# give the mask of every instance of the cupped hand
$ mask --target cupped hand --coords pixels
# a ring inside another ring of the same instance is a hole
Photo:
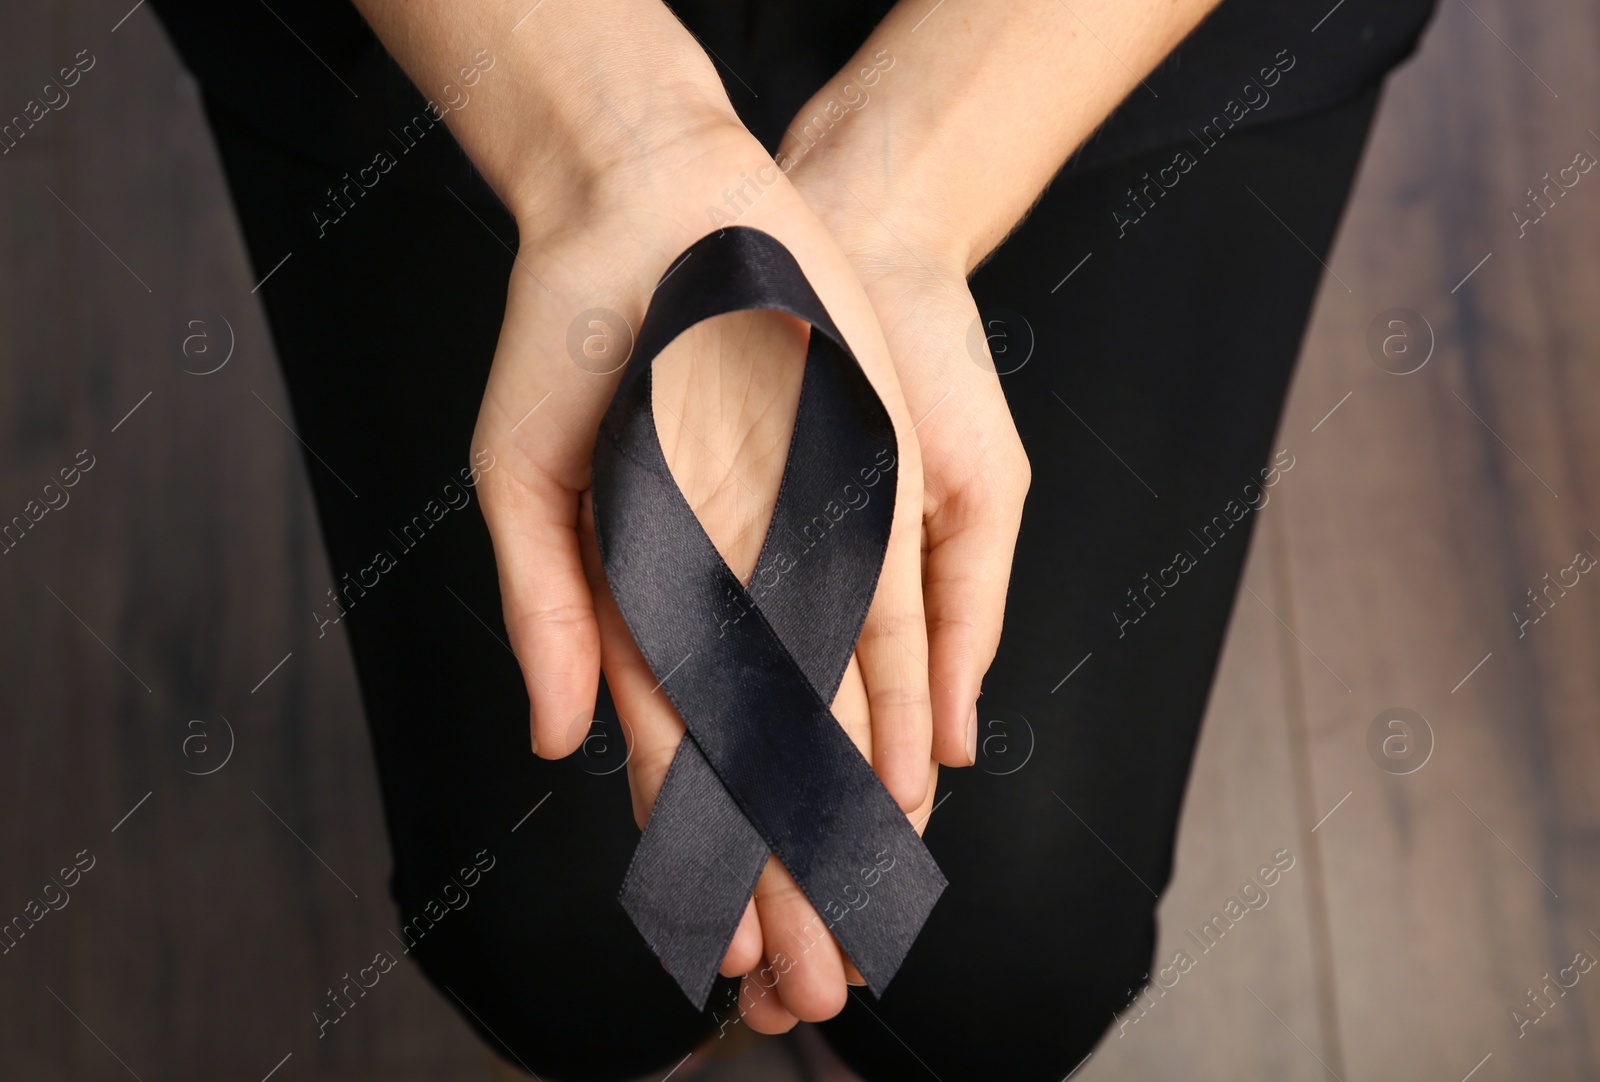
[[[1032,471],[1003,394],[985,328],[967,283],[966,251],[957,222],[907,221],[897,214],[894,183],[916,184],[916,176],[885,180],[879,162],[821,144],[807,152],[793,133],[778,157],[795,187],[819,215],[846,254],[878,317],[916,433],[923,464],[922,543],[935,761],[948,766],[968,766],[977,761],[977,698],[999,644],[1012,560]]]
[[[549,760],[572,754],[589,734],[601,666],[631,741],[628,770],[636,819],[643,826],[685,729],[624,626],[601,572],[588,495],[594,437],[656,282],[683,250],[714,227],[710,210],[749,176],[773,177],[738,222],[770,233],[789,247],[889,410],[900,446],[896,511],[883,573],[833,711],[897,800],[920,826],[933,790],[932,725],[919,551],[923,484],[917,441],[872,305],[839,246],[754,140],[732,122],[697,125],[586,196],[581,210],[558,223],[524,222],[503,326],[472,446],[493,451],[497,466],[480,481],[482,505],[495,547],[506,626],[528,687],[534,751]],[[663,450],[685,496],[733,572],[748,581],[776,498],[802,373],[807,327],[779,313],[746,311],[707,321],[682,336],[657,359],[653,402]],[[794,962],[775,983],[764,981],[741,1000],[740,1012],[752,1027],[771,1032],[838,1013],[855,973],[829,936],[802,952],[790,946],[802,928],[823,926],[811,905],[778,862],[770,860],[721,969],[743,975],[785,949]]]

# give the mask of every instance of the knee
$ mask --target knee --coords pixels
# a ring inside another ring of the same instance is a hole
[[[410,953],[427,978],[487,1046],[508,1063],[540,1076],[594,1082],[636,1078],[671,1066],[715,1031],[708,1017],[693,1008],[630,928],[596,928],[593,918],[574,914],[573,927],[549,928],[520,917],[514,905],[494,904],[487,897],[433,925],[421,939],[408,930]]]
[[[1137,911],[1106,919],[1100,928],[1091,930],[1066,919],[1049,928],[1008,929],[1003,938],[977,930],[958,946],[943,941],[925,958],[915,949],[882,1001],[866,1006],[855,1002],[824,1031],[842,1057],[868,1080],[916,1077],[930,1069],[947,1082],[1001,1078],[1018,1082],[1059,1082],[1085,1059],[1153,973],[1154,922],[1148,906]]]

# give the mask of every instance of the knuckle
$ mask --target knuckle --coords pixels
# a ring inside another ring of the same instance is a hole
[[[676,744],[669,745],[662,743],[647,745],[642,741],[636,741],[630,763],[635,786],[646,799],[648,805],[653,806],[671,762],[677,750]]]
[[[890,787],[890,792],[900,810],[908,815],[918,810],[924,802],[924,786],[923,782],[908,775],[898,786]]]
[[[995,476],[992,480],[997,501],[1007,506],[1019,508],[1031,486],[1032,476],[1031,462],[1019,437],[1013,427],[994,447]]]
[[[801,1020],[813,1023],[825,1021],[832,1018],[842,1011],[847,1001],[847,989],[841,979],[820,982],[805,995],[805,1012],[797,1015]]]
[[[909,684],[895,684],[875,689],[869,684],[868,697],[872,717],[876,720],[882,719],[915,722],[922,720],[931,710],[931,698],[926,682],[916,681]]]
[[[907,650],[925,634],[925,616],[922,612],[903,609],[896,609],[891,611],[870,612],[862,630],[861,641],[871,647],[892,651]]]
[[[597,631],[593,609],[575,600],[567,600],[511,611],[507,623],[518,644],[525,650],[533,648],[544,654],[558,657],[562,654],[587,649],[597,641]]]
[[[1006,475],[1014,487],[1016,499],[1020,502],[1030,489],[1033,475],[1030,459],[1018,440],[1016,444],[1015,461],[1007,467]]]
[[[936,612],[930,612],[928,623],[929,637],[940,639],[940,649],[947,654],[954,654],[957,661],[969,661],[982,630],[978,621],[966,611],[952,612],[942,608]]]
[[[930,615],[929,629],[930,641],[937,644],[937,666],[950,666],[961,672],[978,665],[986,669],[996,655],[1004,607],[1004,598],[1000,597],[988,602],[973,598],[972,605],[987,605],[983,610],[988,615],[983,621],[965,613],[952,613],[946,609]]]

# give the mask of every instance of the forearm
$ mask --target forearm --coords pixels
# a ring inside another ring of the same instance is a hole
[[[659,0],[610,0],[606,3],[549,3],[529,13],[537,0],[354,0],[382,42],[431,101],[480,172],[522,223],[554,224],[581,209],[597,187],[650,182],[649,172],[668,148],[678,146],[704,129],[738,124],[708,57]]]
[[[935,8],[930,0],[901,0],[844,69],[807,104],[780,147],[779,162],[837,228],[888,226],[902,239],[969,271],[1006,237],[1071,154],[1158,62],[1187,35],[1219,0],[948,0]]]

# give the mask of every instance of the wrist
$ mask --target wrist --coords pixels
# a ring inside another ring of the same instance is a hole
[[[624,118],[614,114],[603,121],[573,121],[573,136],[552,138],[548,126],[521,145],[508,164],[506,180],[493,185],[517,221],[523,241],[556,233],[576,222],[615,210],[673,207],[670,217],[689,193],[708,186],[736,163],[766,159],[758,143],[745,131],[731,108],[714,102],[683,101]]]
[[[962,215],[958,194],[944,189],[940,171],[925,162],[913,126],[892,124],[883,93],[867,94],[859,71],[853,77],[847,69],[820,91],[794,120],[780,145],[776,162],[849,254],[908,261],[962,279],[988,251],[979,241],[983,226],[976,215]]]
[[[671,136],[653,136],[626,155],[576,167],[563,183],[541,185],[512,206],[524,255],[537,268],[546,258],[602,269],[602,275],[588,284],[594,295],[637,328],[660,275],[679,254],[706,235],[734,225],[756,227],[783,239],[796,221],[814,216],[759,142],[734,120],[711,117],[673,127]]]
[[[823,223],[855,266],[862,281],[870,290],[877,278],[912,269],[945,282],[963,283],[978,259],[963,227],[921,196],[908,191],[909,184],[880,163],[835,153],[811,154],[791,168],[787,178]]]
[[[610,0],[605,4],[542,5],[506,32],[494,3],[435,0],[355,0],[380,37],[426,95],[443,84],[445,107],[430,104],[433,120],[443,119],[487,182],[518,221],[548,230],[554,220],[580,212],[607,192],[681,163],[684,153],[730,129],[742,130],[711,60],[661,0]],[[494,47],[471,51],[481,41],[494,41]]]

